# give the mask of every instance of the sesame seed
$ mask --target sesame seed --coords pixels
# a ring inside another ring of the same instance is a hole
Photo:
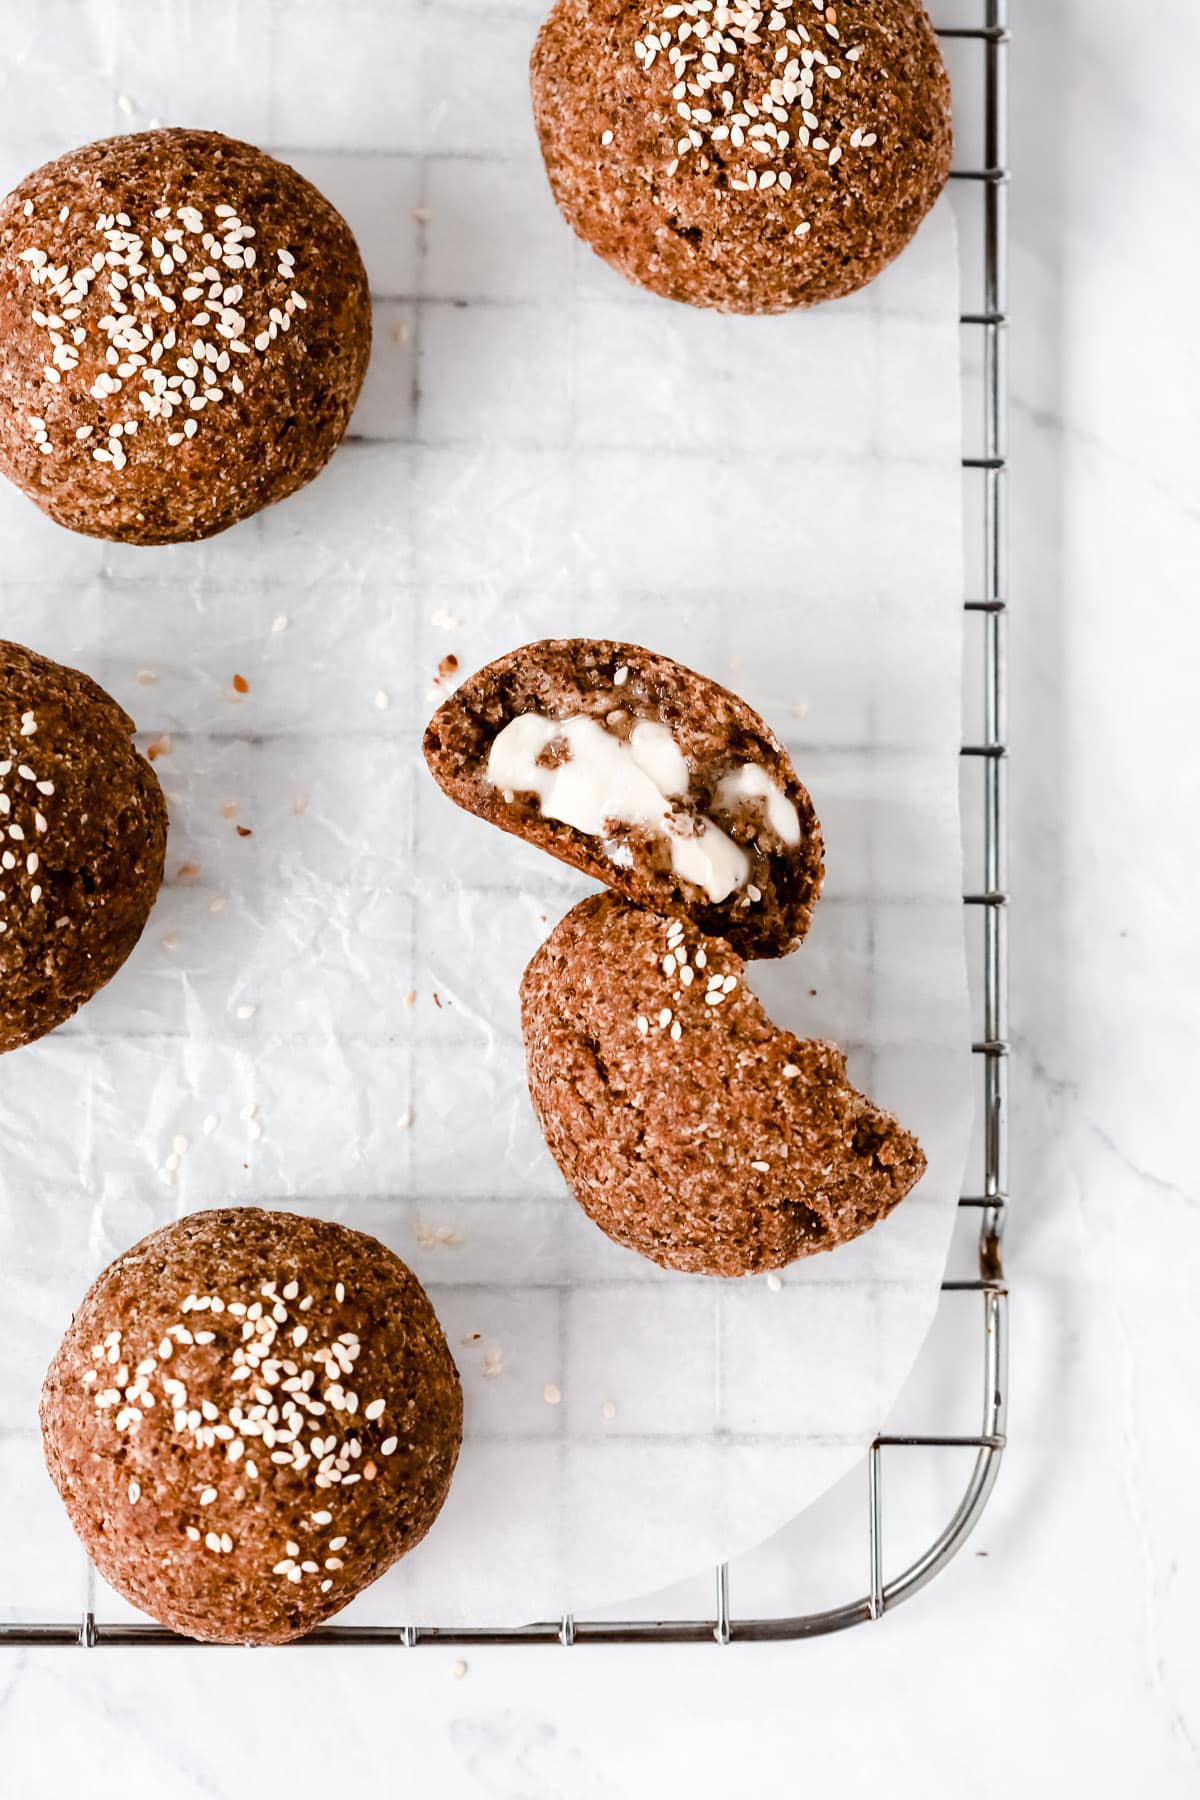
[[[556,1383],[548,1382],[543,1387],[543,1397],[545,1402],[550,1405],[558,1405],[563,1397],[560,1388]]]

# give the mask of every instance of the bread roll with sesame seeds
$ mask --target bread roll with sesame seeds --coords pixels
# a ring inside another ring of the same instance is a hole
[[[773,1269],[855,1238],[885,1216],[922,1177],[926,1160],[914,1136],[850,1085],[839,1049],[777,1029],[743,982],[744,964],[728,944],[696,930],[604,895],[585,900],[568,913],[533,957],[522,980],[521,1004],[530,1096],[549,1149],[582,1208],[609,1237],[664,1267],[727,1278]]]
[[[132,1604],[183,1635],[222,1644],[272,1644],[297,1639],[334,1614],[426,1535],[445,1500],[461,1443],[462,1403],[459,1378],[431,1304],[412,1272],[379,1241],[338,1224],[246,1207],[197,1213],[155,1232],[110,1264],[85,1296],[49,1368],[42,1393],[41,1420],[47,1466],[83,1545],[105,1579]]]
[[[535,121],[554,198],[575,232],[628,279],[666,298],[734,313],[775,313],[848,294],[873,279],[910,240],[949,177],[951,149],[950,86],[934,32],[920,0],[786,0],[777,5],[715,0],[558,0],[537,38],[530,70]]]
[[[0,205],[0,469],[56,521],[73,530],[126,543],[159,544],[207,538],[295,491],[319,473],[344,435],[366,371],[372,333],[367,277],[352,234],[341,215],[299,173],[250,145],[207,131],[162,129],[108,139],[68,153],[31,174]]]
[[[779,740],[744,701],[702,675],[639,646],[607,640],[565,639],[537,642],[497,659],[464,682],[436,713],[425,734],[425,756],[438,785],[459,805],[587,872],[635,902],[690,918],[705,931],[724,935],[749,956],[779,956],[795,948],[807,930],[824,873],[821,830],[812,803]]]
[[[113,977],[137,944],[162,881],[168,816],[158,779],[132,742],[134,723],[117,703],[87,676],[9,642],[0,642],[0,1053],[27,1044],[64,1022]]]

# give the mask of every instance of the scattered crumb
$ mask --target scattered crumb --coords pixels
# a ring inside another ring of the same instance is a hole
[[[464,1241],[461,1233],[453,1227],[445,1226],[432,1227],[417,1217],[413,1222],[413,1234],[420,1248],[429,1249],[441,1247],[450,1248],[460,1247]]]
[[[468,1665],[463,1659],[458,1659],[451,1666],[450,1672],[453,1679],[458,1680],[464,1679],[468,1671]]]
[[[406,321],[400,321],[393,325],[391,332],[392,341],[401,347],[405,346],[411,341],[413,333],[410,324]]]
[[[409,990],[404,997],[403,1004],[406,1008],[412,1007],[415,1003],[417,997],[414,990]]]
[[[199,875],[199,865],[189,862],[179,864],[177,871],[177,878],[181,881],[194,881]]]
[[[544,1385],[543,1392],[543,1398],[548,1405],[558,1405],[562,1400],[561,1388],[555,1383],[549,1382]]]
[[[275,616],[272,621],[271,630],[273,634],[280,634],[288,629],[290,622],[288,615],[282,613]]]
[[[436,671],[426,695],[427,702],[432,703],[438,702],[442,697],[443,685],[454,678],[459,668],[459,658],[453,653],[447,653],[439,661]]]
[[[119,110],[126,116],[132,115],[135,109],[135,104],[132,98],[126,94],[118,94],[116,103]]]
[[[240,695],[246,695],[249,691],[249,685],[245,677],[238,673],[235,673],[232,678],[232,684],[234,691]]]
[[[159,680],[159,674],[154,670],[142,668],[137,673],[136,680],[140,685],[147,686],[156,684]]]
[[[247,1123],[247,1135],[253,1140],[257,1140],[261,1138],[262,1134],[262,1126],[256,1118],[251,1118]]]
[[[406,1132],[411,1129],[414,1121],[414,1115],[412,1107],[406,1109],[399,1116],[396,1121],[397,1129],[402,1132]]]
[[[419,224],[427,224],[432,218],[432,210],[426,206],[418,206],[412,210],[412,216],[415,222]]]
[[[249,1003],[243,1003],[236,1008],[236,1017],[240,1020],[247,1020],[253,1017],[257,1010],[256,1005]]]
[[[226,896],[217,894],[211,899],[209,905],[210,912],[216,914],[222,913],[226,910],[228,903]]]
[[[607,1400],[603,1403],[602,1410],[602,1417],[607,1421],[611,1421],[617,1417],[617,1406],[612,1400]]]
[[[435,1005],[440,1010],[443,1004],[439,992],[434,990],[432,996]]]
[[[147,758],[153,763],[161,756],[170,755],[172,748],[172,741],[169,735],[164,733],[153,739],[147,744],[146,751]]]
[[[235,827],[238,837],[247,838],[252,835],[252,829],[243,825],[239,824]]]
[[[502,1373],[504,1365],[502,1351],[497,1347],[492,1347],[485,1352],[483,1360],[482,1372],[485,1377],[496,1377]]]
[[[430,622],[436,628],[446,630],[455,630],[461,628],[463,621],[460,616],[444,608],[437,608],[430,614]]]
[[[769,1291],[776,1293],[782,1291],[783,1285],[783,1279],[777,1271],[769,1271],[766,1277],[766,1285]]]
[[[390,704],[390,697],[387,691],[381,688],[376,691],[374,698],[374,704],[377,710],[386,710]]]
[[[465,1347],[469,1346],[480,1341],[482,1333],[477,1332],[472,1332],[462,1336],[461,1340],[461,1344]]]
[[[205,1117],[202,1127],[204,1135],[211,1135],[217,1130],[220,1121],[218,1115],[210,1114]]]
[[[231,819],[235,818],[239,810],[239,803],[235,801],[229,801],[222,808],[222,816],[227,819]]]

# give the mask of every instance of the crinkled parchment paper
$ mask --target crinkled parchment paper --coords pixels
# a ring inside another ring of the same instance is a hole
[[[135,551],[66,535],[9,488],[0,493],[3,632],[98,676],[156,743],[172,818],[167,881],[141,946],[118,979],[67,1028],[0,1063],[0,1317],[6,1373],[0,1398],[0,1605],[26,1616],[61,1616],[83,1597],[82,1562],[41,1470],[34,1414],[41,1374],[72,1306],[99,1268],[143,1233],[186,1210],[236,1202],[293,1207],[378,1233],[428,1284],[464,1378],[467,1437],[449,1505],[425,1544],[353,1608],[364,1620],[509,1622],[643,1593],[761,1539],[847,1470],[881,1421],[931,1320],[964,1157],[969,1078],[957,812],[961,577],[956,246],[944,203],[903,258],[863,296],[803,316],[749,321],[693,313],[636,293],[577,245],[554,211],[535,151],[524,74],[538,8],[291,0],[289,5],[40,4],[10,22],[0,92],[0,175],[5,185],[67,146],[153,120],[219,127],[263,143],[297,164],[341,206],[358,234],[377,298],[375,358],[351,437],[313,488],[207,545]],[[930,1172],[896,1214],[861,1241],[766,1280],[722,1284],[668,1275],[606,1241],[569,1199],[535,1127],[525,1092],[516,985],[537,942],[588,885],[535,851],[455,811],[426,776],[418,745],[448,655],[466,671],[524,640],[548,634],[628,635],[740,690],[786,739],[824,822],[830,874],[808,944],[751,979],[783,1023],[844,1045],[853,1079],[920,1133]]]

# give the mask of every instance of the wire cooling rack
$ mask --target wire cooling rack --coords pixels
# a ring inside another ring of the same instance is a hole
[[[970,581],[964,604],[973,631],[968,641],[982,684],[982,721],[962,745],[965,832],[980,841],[975,878],[963,904],[983,924],[977,971],[982,1007],[982,1034],[972,1046],[982,1090],[981,1191],[961,1196],[960,1212],[979,1217],[977,1276],[944,1280],[942,1308],[972,1305],[981,1310],[983,1406],[978,1434],[880,1435],[866,1456],[866,1592],[845,1605],[787,1616],[739,1617],[732,1608],[728,1564],[716,1568],[713,1612],[707,1616],[636,1620],[576,1619],[572,1615],[516,1628],[416,1626],[326,1626],[299,1644],[432,1646],[780,1641],[812,1637],[878,1619],[927,1585],[963,1546],[986,1506],[1004,1451],[1007,1383],[1007,1294],[1001,1255],[1007,1196],[1007,814],[1005,770],[1006,499],[1007,149],[1007,0],[957,0],[970,22],[944,25],[939,34],[956,55],[978,58],[977,68],[961,67],[961,80],[981,83],[975,144],[963,143],[963,106],[957,106],[959,167],[952,173],[967,250],[978,266],[964,270],[968,308],[961,315],[968,392],[980,392],[977,453],[963,456],[969,537],[973,520],[979,586]],[[884,1464],[913,1451],[975,1451],[970,1476],[952,1515],[928,1546],[893,1579],[884,1580]],[[151,1624],[98,1622],[89,1606],[75,1621],[0,1623],[0,1644],[36,1646],[184,1645],[190,1641]]]

